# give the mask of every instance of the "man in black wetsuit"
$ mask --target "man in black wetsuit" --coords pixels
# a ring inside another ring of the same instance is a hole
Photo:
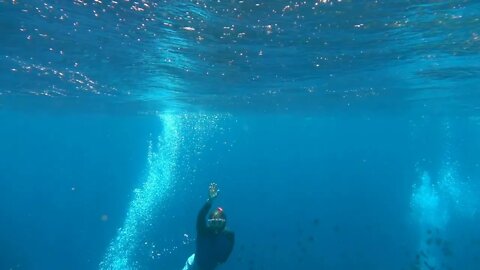
[[[197,229],[196,248],[196,252],[188,258],[183,270],[213,270],[220,264],[225,262],[228,258],[234,246],[234,233],[225,229],[226,223],[226,217],[222,208],[218,207],[210,214],[207,220],[205,220],[208,213],[212,205],[212,201],[218,196],[218,188],[215,183],[211,183],[209,187],[209,198],[199,212],[197,218],[196,231]]]

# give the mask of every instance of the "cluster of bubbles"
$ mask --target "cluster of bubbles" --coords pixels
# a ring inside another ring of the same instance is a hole
[[[476,202],[475,198],[471,196],[467,183],[459,182],[455,168],[448,163],[441,171],[439,179],[433,182],[428,172],[424,172],[420,179],[420,185],[414,185],[411,201],[411,207],[415,218],[418,223],[420,234],[419,250],[415,260],[414,269],[449,269],[445,259],[444,258],[452,256],[452,252],[450,243],[447,239],[447,232],[449,221],[454,214],[458,214],[464,217],[473,217],[476,211]]]
[[[164,201],[166,196],[171,188],[173,178],[175,171],[175,163],[178,156],[179,140],[179,127],[181,123],[178,118],[173,115],[162,115],[161,118],[163,125],[163,134],[158,137],[156,146],[158,150],[154,152],[153,143],[150,143],[148,157],[148,170],[145,181],[142,187],[134,190],[134,197],[130,204],[123,227],[118,230],[117,236],[110,245],[106,255],[100,266],[103,269],[131,269],[132,265],[131,258],[140,243],[140,239],[139,235],[145,230],[150,223],[152,218],[152,214],[155,208]]]

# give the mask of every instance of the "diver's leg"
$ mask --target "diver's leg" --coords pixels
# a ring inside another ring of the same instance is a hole
[[[184,270],[192,270],[196,269],[194,267],[194,262],[195,254],[192,254],[187,260],[185,265],[183,269]]]

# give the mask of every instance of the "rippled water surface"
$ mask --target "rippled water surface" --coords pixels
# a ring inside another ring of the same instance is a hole
[[[0,89],[1,106],[27,107],[33,105],[109,109],[148,111],[174,107],[271,111],[342,109],[358,106],[365,108],[411,108],[440,110],[446,104],[453,110],[476,111],[478,101],[480,34],[479,3],[475,1],[264,1],[106,1],[101,0],[87,1],[7,1],[0,1],[0,27],[2,34],[0,71],[4,75]]]

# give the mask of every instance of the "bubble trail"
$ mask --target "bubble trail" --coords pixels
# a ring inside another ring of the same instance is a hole
[[[178,158],[181,141],[180,130],[186,119],[180,116],[173,114],[164,114],[160,116],[163,125],[163,132],[158,138],[156,147],[153,147],[153,142],[150,143],[148,155],[148,166],[146,180],[142,187],[134,190],[134,197],[129,206],[123,226],[119,229],[116,237],[110,244],[103,260],[100,264],[100,269],[105,270],[119,270],[136,269],[136,264],[134,261],[135,253],[142,241],[141,235],[147,230],[152,219],[152,215],[157,208],[165,201],[174,183],[176,168],[176,162]]]
[[[418,269],[435,269],[441,265],[441,253],[439,248],[434,245],[431,245],[431,239],[439,236],[444,230],[449,218],[449,214],[445,207],[436,185],[432,182],[429,174],[425,170],[420,179],[420,186],[414,185],[411,201],[411,205],[416,221],[418,222],[420,235],[419,244]]]

